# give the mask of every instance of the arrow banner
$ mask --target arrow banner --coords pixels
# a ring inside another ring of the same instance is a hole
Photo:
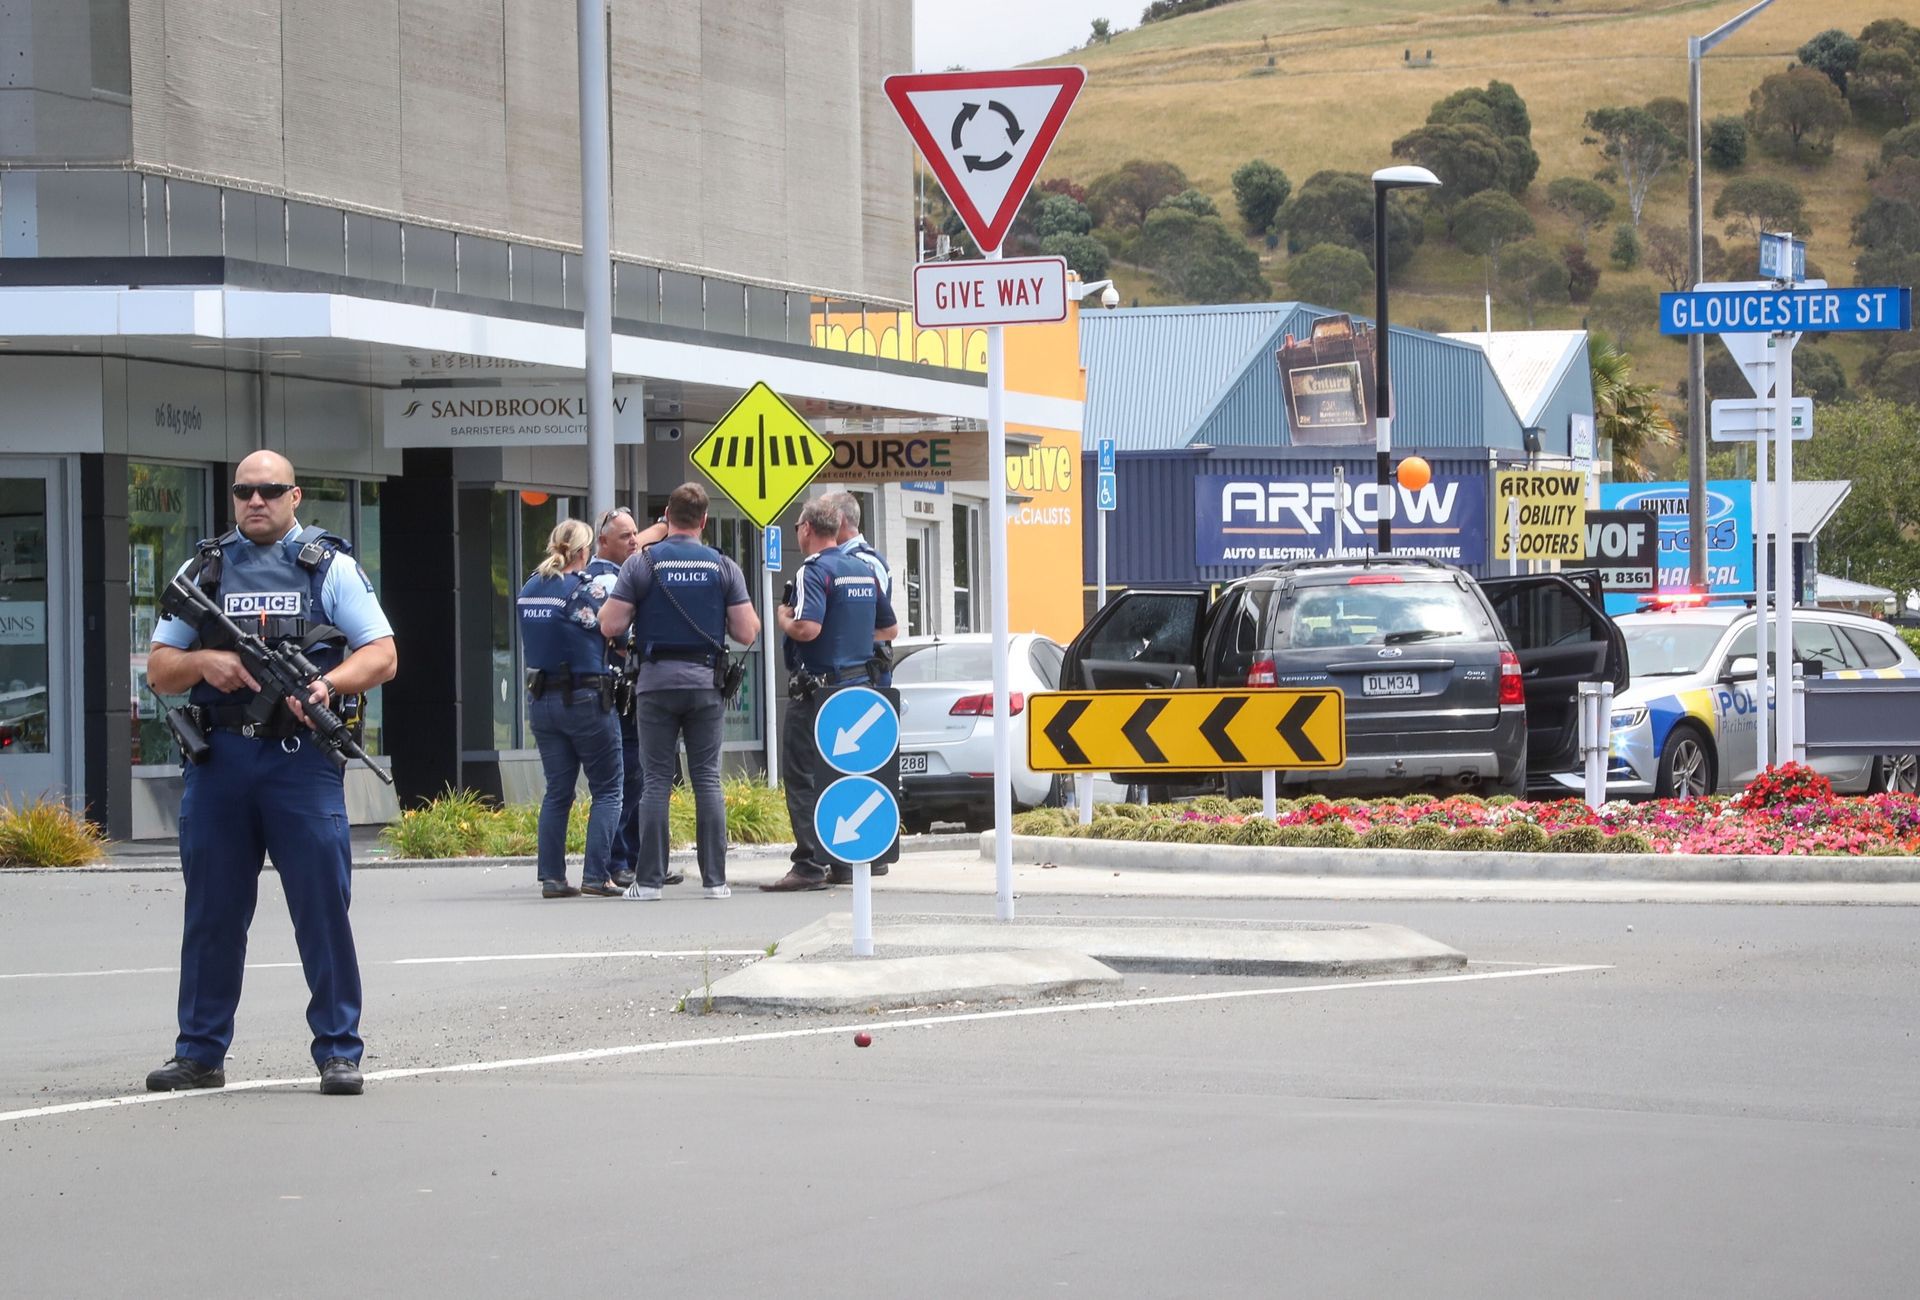
[[[1034,771],[1139,771],[1310,770],[1337,769],[1345,764],[1344,694],[1336,689],[1283,689],[1050,692],[1028,697],[1028,761]]]

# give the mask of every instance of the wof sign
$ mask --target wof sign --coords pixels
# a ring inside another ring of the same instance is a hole
[[[1657,518],[1649,511],[1610,511],[1588,510],[1585,524],[1585,556],[1578,567],[1599,569],[1603,590],[1622,592],[1650,592],[1656,589],[1659,539]]]

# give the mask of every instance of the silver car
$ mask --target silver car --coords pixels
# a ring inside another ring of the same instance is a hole
[[[1757,773],[1757,731],[1762,711],[1755,685],[1755,614],[1746,607],[1674,608],[1621,616],[1616,620],[1625,637],[1631,672],[1631,686],[1614,699],[1608,796],[1686,797],[1741,790]],[[1838,611],[1811,609],[1794,612],[1794,657],[1817,664],[1827,677],[1920,676],[1920,660],[1888,624]],[[1810,763],[1842,791],[1915,790],[1916,768],[1914,755],[1876,757],[1841,756],[1817,758]],[[1556,778],[1571,789],[1580,786],[1578,773]]]

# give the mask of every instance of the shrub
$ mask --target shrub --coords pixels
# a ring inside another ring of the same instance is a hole
[[[1370,827],[1359,836],[1358,844],[1362,847],[1384,849],[1396,849],[1404,846],[1407,836],[1406,829],[1397,826],[1386,824],[1378,824]]]
[[[1110,815],[1124,817],[1132,820],[1144,822],[1150,819],[1151,811],[1146,806],[1127,803],[1096,805],[1095,813],[1096,819],[1102,815]]]
[[[1069,820],[1058,815],[1060,810],[1054,809],[1038,809],[1016,814],[1011,822],[1014,835],[1031,835],[1038,836],[1057,835],[1069,824]]]
[[[1236,798],[1232,800],[1231,809],[1236,814],[1244,816],[1262,814],[1265,804],[1260,796]]]
[[[1093,838],[1106,839],[1133,839],[1140,833],[1136,828],[1140,824],[1129,818],[1112,816],[1094,818],[1091,824],[1091,834]]]
[[[1512,805],[1520,801],[1518,797],[1510,794],[1502,794],[1489,797],[1486,801],[1488,806],[1503,807]]]
[[[37,798],[17,805],[10,800],[0,802],[0,865],[11,867],[71,867],[89,864],[104,857],[107,842],[100,829],[57,799]]]
[[[1233,828],[1233,834],[1229,842],[1249,846],[1272,846],[1282,842],[1282,829],[1274,823],[1261,818],[1250,818]]]
[[[1172,843],[1206,843],[1215,824],[1196,820],[1173,823]]]
[[[1359,842],[1359,835],[1343,822],[1327,822],[1310,829],[1307,846],[1317,848],[1346,848],[1355,847]]]
[[[794,839],[783,791],[749,778],[736,778],[722,783],[729,842],[737,844],[785,843]],[[672,803],[684,811],[688,819],[686,833],[674,835],[677,843],[693,843],[692,819],[695,809],[691,792],[676,786],[672,793]]]
[[[1405,833],[1404,848],[1420,850],[1432,850],[1444,848],[1451,832],[1443,825],[1437,822],[1421,821],[1409,827]]]
[[[1458,852],[1487,852],[1499,848],[1500,836],[1490,828],[1482,826],[1471,826],[1452,832],[1444,846],[1448,850]]]
[[[1616,229],[1609,255],[1610,261],[1619,270],[1631,270],[1638,265],[1641,258],[1640,241],[1633,227],[1627,224],[1621,224]]]
[[[1561,828],[1549,834],[1546,848],[1549,852],[1570,853],[1590,853],[1605,852],[1607,848],[1607,837],[1601,827],[1590,825]]]
[[[1634,831],[1623,831],[1606,838],[1605,851],[1620,853],[1647,854],[1653,852],[1653,846],[1646,836]]]
[[[1734,806],[1745,811],[1754,811],[1787,808],[1800,804],[1830,802],[1835,798],[1831,783],[1825,776],[1804,764],[1790,762],[1771,766],[1760,772],[1741,794],[1733,800]]]
[[[1191,802],[1191,808],[1196,811],[1218,816],[1230,814],[1233,810],[1232,801],[1225,796],[1217,794],[1209,794],[1196,797]]]
[[[1499,835],[1500,847],[1504,850],[1512,852],[1542,852],[1548,847],[1549,834],[1539,826],[1532,823],[1516,822],[1502,829]]]
[[[405,810],[398,819],[382,830],[381,839],[399,858],[440,858],[487,855],[495,809],[483,795],[471,790],[454,790],[450,787],[420,808]]]
[[[1153,842],[1173,842],[1181,823],[1163,819],[1156,819],[1146,823],[1139,837],[1142,841]]]
[[[1276,837],[1273,842],[1276,846],[1291,847],[1311,847],[1319,827],[1310,825],[1276,826]]]
[[[1717,117],[1708,122],[1703,140],[1703,150],[1707,164],[1721,171],[1735,170],[1745,164],[1748,148],[1748,134],[1745,122],[1741,118]]]
[[[1302,809],[1310,806],[1329,802],[1326,796],[1316,793],[1307,793],[1299,796],[1291,801],[1295,809]]]

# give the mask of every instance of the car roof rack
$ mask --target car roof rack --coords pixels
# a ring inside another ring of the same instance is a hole
[[[1411,565],[1443,570],[1453,567],[1442,561],[1429,556],[1389,554],[1384,556],[1371,554],[1365,556],[1306,558],[1282,561],[1263,566],[1256,572],[1289,572],[1306,569],[1342,567],[1403,566]]]

